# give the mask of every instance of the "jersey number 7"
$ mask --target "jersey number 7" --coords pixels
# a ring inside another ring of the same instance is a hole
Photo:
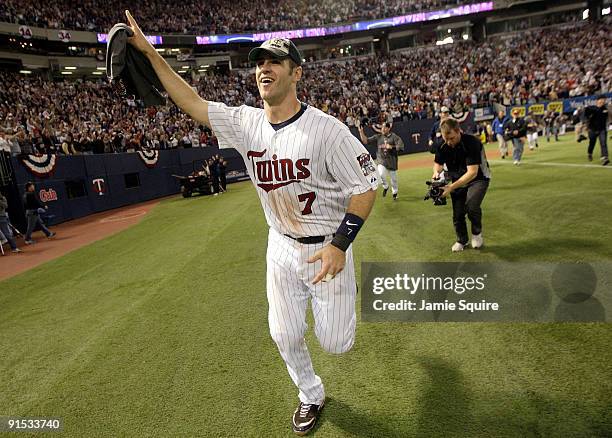
[[[313,203],[316,198],[316,193],[314,192],[309,192],[298,195],[298,198],[299,202],[304,202],[305,200],[305,204],[304,208],[301,213],[304,215],[311,214],[312,212],[312,208],[311,208]]]

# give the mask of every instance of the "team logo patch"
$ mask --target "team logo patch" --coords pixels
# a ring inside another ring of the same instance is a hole
[[[34,155],[26,155],[21,157],[21,163],[27,168],[29,172],[38,177],[44,178],[49,176],[55,170],[57,163],[57,156],[50,154],[40,154]]]
[[[137,152],[140,157],[146,166],[146,167],[151,168],[155,167],[158,161],[159,157],[159,151],[157,150],[146,150],[142,151]]]
[[[376,172],[376,170],[372,161],[370,154],[366,153],[362,154],[357,159],[360,165],[362,171],[365,177],[366,176],[370,175],[375,172]]]

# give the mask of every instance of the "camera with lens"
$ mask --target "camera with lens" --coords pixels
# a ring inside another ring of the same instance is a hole
[[[444,191],[444,187],[448,184],[447,180],[443,178],[426,181],[426,183],[428,186],[428,190],[424,198],[425,201],[429,199],[433,199],[433,204],[437,206],[442,205],[446,205],[447,201],[445,197],[441,197]]]

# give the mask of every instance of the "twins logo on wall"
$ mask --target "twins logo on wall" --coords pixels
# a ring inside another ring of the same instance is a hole
[[[146,150],[142,151],[137,151],[138,154],[145,165],[149,168],[153,168],[157,164],[159,157],[159,151],[157,150]]]
[[[48,177],[55,171],[57,163],[57,156],[50,154],[40,154],[38,155],[26,155],[21,157],[21,163],[27,168],[29,172],[38,177],[44,178]]]
[[[92,179],[93,188],[95,193],[96,193],[100,196],[102,196],[106,194],[106,187],[105,180],[102,178],[97,178],[93,180]]]

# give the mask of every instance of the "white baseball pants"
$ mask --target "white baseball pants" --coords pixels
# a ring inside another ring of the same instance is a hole
[[[387,169],[384,165],[378,163],[377,169],[381,179],[383,189],[388,189],[389,186],[387,182],[387,178],[390,177],[391,182],[392,194],[398,194],[398,188],[397,171]]]
[[[351,246],[346,252],[346,264],[344,270],[336,275],[333,280],[312,285],[312,281],[321,268],[321,261],[310,264],[306,261],[331,241],[331,236],[321,244],[302,244],[270,228],[267,252],[267,295],[269,306],[268,316],[270,332],[286,365],[291,378],[299,390],[299,398],[301,402],[319,404],[325,399],[324,388],[320,377],[315,374],[304,337],[307,327],[305,316],[310,298],[315,324],[314,331],[319,342],[326,352],[339,354],[350,350],[354,343],[356,323],[355,303],[356,297],[356,283]]]

